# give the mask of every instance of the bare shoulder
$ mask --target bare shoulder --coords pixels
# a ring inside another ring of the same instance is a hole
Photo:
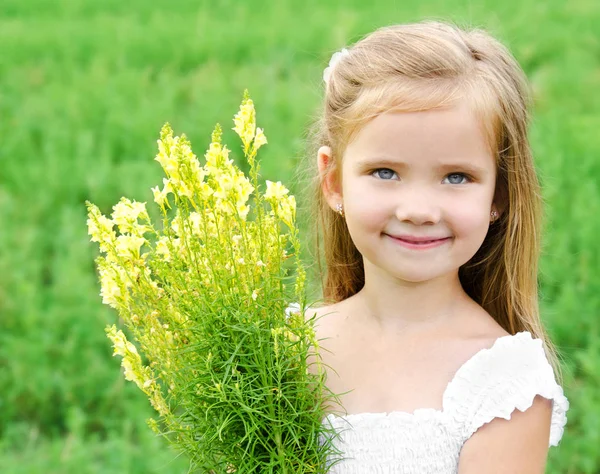
[[[347,300],[335,303],[308,308],[305,312],[305,318],[308,319],[314,318],[314,327],[316,339],[319,341],[319,347],[325,351],[322,355],[330,362],[334,362],[324,353],[328,353],[332,356],[336,353],[345,353],[343,348],[352,342],[353,333],[351,312]]]
[[[464,320],[462,325],[465,329],[463,336],[467,339],[475,341],[475,346],[490,347],[498,338],[510,335],[485,309],[478,305],[474,305],[470,310],[465,312]]]
[[[330,336],[335,332],[336,323],[340,318],[345,319],[344,301],[332,304],[312,307],[307,309],[305,313],[305,317],[307,320],[314,317],[315,319],[315,327],[318,333],[325,337]]]
[[[544,473],[549,444],[552,410],[552,401],[538,395],[534,400],[532,406],[523,412],[515,409],[508,421],[502,418],[495,418],[478,429],[465,443],[461,451],[459,461],[459,474],[492,474],[509,472],[520,473]]]
[[[510,335],[492,316],[479,306],[468,308],[459,319],[451,322],[449,326],[445,326],[439,339],[444,340],[449,342],[445,350],[451,367],[459,368],[478,353],[485,349],[490,349],[496,342],[500,338]]]
[[[314,325],[315,337],[318,342],[319,348],[320,359],[330,364],[330,350],[328,350],[329,342],[325,342],[325,348],[323,343],[337,335],[332,320],[331,315],[335,314],[339,314],[339,304],[334,304],[318,306],[314,306],[307,308],[304,315],[306,321],[314,320]],[[316,374],[317,366],[314,352],[309,357],[309,371]]]
[[[316,316],[316,320],[322,319],[323,316],[335,310],[336,304],[329,305],[322,305],[310,307],[306,309],[306,317],[309,318]]]

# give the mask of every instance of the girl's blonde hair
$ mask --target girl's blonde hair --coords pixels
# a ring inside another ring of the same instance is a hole
[[[310,220],[314,225],[314,237],[325,304],[336,303],[357,293],[364,285],[363,261],[351,238],[343,218],[331,209],[324,198],[315,159],[318,147],[325,145],[332,149],[332,157],[328,171],[341,180],[341,160],[346,146],[367,122],[383,112],[391,110],[412,112],[450,105],[459,100],[467,100],[478,117],[497,163],[496,201],[502,213],[499,219],[492,224],[481,247],[471,260],[459,269],[460,281],[466,293],[479,304],[510,334],[527,331],[544,342],[547,355],[560,379],[560,370],[556,350],[549,340],[540,318],[538,300],[538,266],[542,209],[542,201],[528,136],[530,98],[526,76],[507,48],[481,29],[465,30],[451,24],[435,21],[382,27],[355,44],[333,67],[327,83],[323,109],[311,131],[312,148],[309,161],[314,206]],[[326,267],[324,278],[321,263],[323,256]]]

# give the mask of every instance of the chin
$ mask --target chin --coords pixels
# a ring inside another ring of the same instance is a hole
[[[398,269],[389,269],[388,274],[394,278],[410,283],[422,283],[433,280],[443,279],[455,274],[458,273],[458,267],[454,268],[450,268],[446,267],[442,268],[425,268],[428,266],[415,266],[415,268],[406,268],[399,272]]]
[[[433,272],[415,271],[413,272],[403,272],[401,273],[397,272],[389,273],[396,279],[401,280],[405,282],[417,284],[426,282],[440,278],[441,278],[449,274],[446,272]]]

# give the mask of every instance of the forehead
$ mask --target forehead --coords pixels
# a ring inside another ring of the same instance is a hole
[[[483,128],[469,106],[462,102],[449,107],[416,112],[399,112],[391,111],[379,115],[364,126],[349,144],[344,153],[344,160],[350,162],[372,158],[396,159],[406,163],[422,163],[426,160],[445,163],[453,160],[468,161],[481,166],[494,167],[495,163],[484,133]]]

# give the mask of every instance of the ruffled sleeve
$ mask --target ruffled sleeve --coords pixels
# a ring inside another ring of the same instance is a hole
[[[301,311],[300,304],[295,302],[294,303],[290,303],[286,309],[285,308],[286,319],[289,319],[290,315],[297,312]]]
[[[452,384],[448,387],[447,400],[462,428],[465,441],[482,426],[496,418],[510,419],[514,410],[518,409],[523,412],[532,406],[535,396],[539,395],[553,401],[549,446],[556,446],[562,437],[567,420],[566,413],[570,405],[561,386],[557,384],[552,367],[548,361],[543,346],[542,340],[533,338],[529,332],[521,332],[514,335],[499,338],[491,348],[480,351],[458,371]]]

